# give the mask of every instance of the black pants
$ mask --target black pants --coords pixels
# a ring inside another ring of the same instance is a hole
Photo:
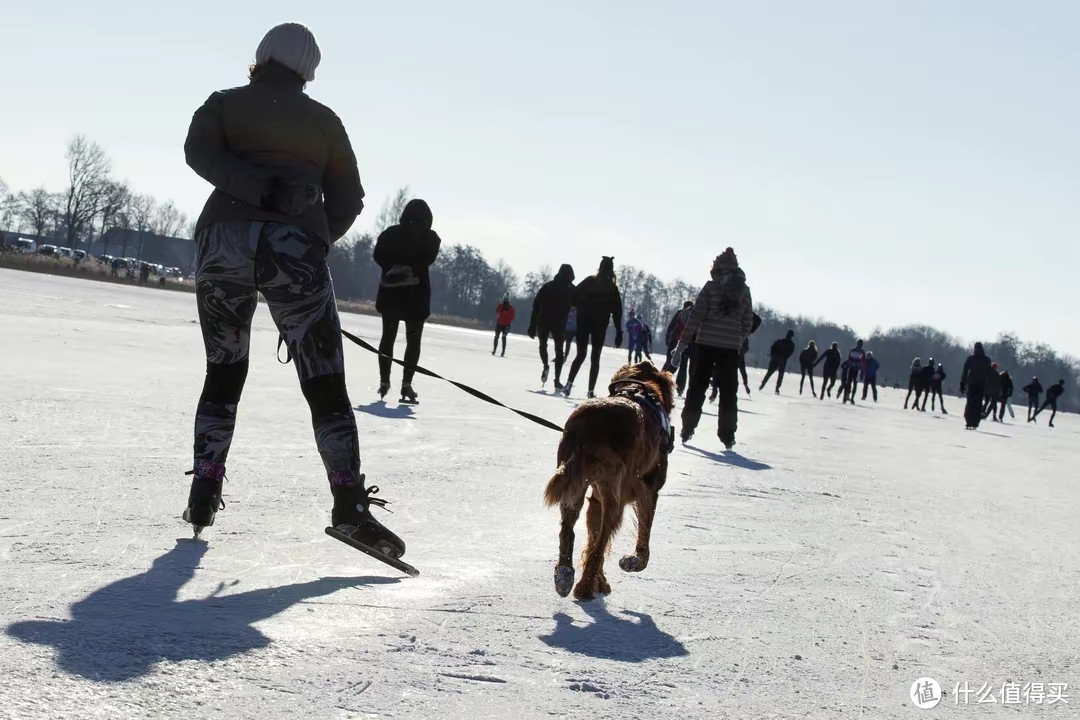
[[[872,377],[864,378],[863,386],[862,399],[866,401],[868,394],[868,390],[872,390],[873,399],[874,403],[878,401],[878,392],[876,382],[876,376]]]
[[[1040,406],[1039,402],[1041,396],[1037,393],[1028,393],[1028,419],[1030,420],[1034,415],[1038,413]]]
[[[844,395],[843,402],[850,402],[855,405],[855,397],[858,387],[859,370],[856,366],[848,369],[844,385]]]
[[[835,386],[837,378],[837,369],[830,370],[823,370],[821,390],[818,398],[823,400],[827,393],[831,396],[832,390]]]
[[[772,358],[769,365],[767,372],[758,390],[765,388],[764,387],[775,372],[777,376],[776,391],[779,391],[783,381],[786,367],[786,362],[778,359]]]
[[[539,348],[539,353],[544,369],[548,368],[549,364],[548,353],[548,341],[549,337],[553,339],[555,352],[555,382],[559,383],[565,358],[563,329],[556,329],[540,328],[538,332]]]
[[[406,364],[402,376],[402,385],[411,385],[420,356],[424,320],[403,320],[383,315],[382,320],[382,333],[379,349],[380,355],[379,360],[380,382],[389,383],[391,370],[393,364],[391,360],[401,321],[405,323],[406,347],[403,360]]]
[[[1047,399],[1037,412],[1032,417],[1033,419],[1044,410],[1048,407],[1052,407],[1052,414],[1048,424],[1052,425],[1056,416],[1057,408],[1057,401],[1055,397],[1054,399]]]
[[[813,372],[813,366],[802,365],[801,368],[801,378],[800,382],[799,393],[802,394],[807,377],[809,377],[810,381],[812,395],[817,395],[814,387]]]
[[[693,366],[685,404],[682,413],[683,435],[692,434],[699,422],[707,390],[715,373],[719,381],[718,386],[719,395],[718,412],[718,435],[723,443],[734,441],[737,425],[738,364],[740,353],[734,349],[724,349],[697,344],[694,351]]]
[[[992,396],[988,396],[984,399],[983,410],[983,419],[990,417],[994,420],[999,420],[999,415],[998,400]],[[1002,405],[1001,411],[1003,414],[1004,408]]]
[[[739,371],[741,378],[743,384],[749,395],[748,377],[746,367],[745,353],[741,352],[739,356]]]
[[[904,408],[907,410],[912,393],[914,393],[915,397],[914,408],[919,408],[923,392],[921,385],[914,381],[909,379],[908,393],[905,399]]]
[[[929,398],[931,403],[931,409],[935,410],[935,403],[939,402],[942,412],[945,412],[942,388],[940,383],[931,384],[930,390],[923,396],[922,407],[925,410],[927,398]]]
[[[590,328],[586,328],[579,325],[576,335],[577,349],[576,355],[572,363],[567,383],[572,385],[591,347],[589,382],[588,391],[594,392],[599,373],[600,359],[605,340],[607,329],[607,323],[602,326],[597,326]]]
[[[509,330],[509,325],[505,326],[496,324],[495,333],[492,355],[494,355],[498,348],[499,340],[501,334],[502,342],[502,354],[505,355],[508,330]]]
[[[238,405],[247,375],[251,322],[261,293],[293,360],[303,393],[309,405],[316,444],[329,478],[348,474],[353,480],[359,473],[360,460],[356,421],[346,389],[340,325],[330,274],[326,264],[327,245],[299,228],[278,223],[244,222],[215,223],[200,231],[195,238],[196,266],[196,297],[207,362],[205,379],[194,422],[194,457],[197,470],[201,464],[211,464],[223,471],[233,437]]]
[[[984,386],[980,385],[968,385],[967,389],[965,410],[964,414],[967,427],[972,428],[977,428],[982,420],[984,391]]]

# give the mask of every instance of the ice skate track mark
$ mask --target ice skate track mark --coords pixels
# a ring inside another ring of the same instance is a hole
[[[469,681],[490,683],[499,684],[507,684],[506,680],[493,676],[450,673],[443,672],[438,674],[445,677]]]

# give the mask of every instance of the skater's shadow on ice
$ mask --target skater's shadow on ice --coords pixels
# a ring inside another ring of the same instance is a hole
[[[369,404],[355,407],[354,411],[379,417],[394,419],[415,419],[412,407],[405,405],[389,406],[383,399]]]
[[[605,606],[603,600],[593,600],[579,605],[594,621],[583,625],[575,625],[573,619],[561,611],[553,616],[556,626],[551,634],[539,638],[547,645],[590,657],[636,663],[648,660],[686,656],[690,653],[677,639],[659,629],[648,614],[626,610],[622,611],[623,617],[612,615]]]
[[[706,458],[722,463],[745,469],[754,471],[771,470],[772,466],[762,462],[745,457],[735,452],[731,451],[721,454],[705,450],[694,446],[684,445],[685,449],[699,454]]]
[[[57,654],[57,664],[62,671],[96,681],[121,682],[145,676],[158,661],[218,661],[272,644],[254,625],[308,599],[325,596],[343,588],[370,584],[396,582],[395,578],[325,578],[309,582],[224,595],[224,582],[207,598],[177,601],[180,588],[193,577],[208,546],[202,541],[178,540],[174,548],[154,561],[149,571],[105,585],[70,607],[71,620],[33,620],[13,623],[6,628],[6,635],[25,642],[52,646]]]

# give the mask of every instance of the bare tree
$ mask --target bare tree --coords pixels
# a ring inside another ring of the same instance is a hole
[[[77,135],[69,142],[66,155],[69,173],[69,185],[65,195],[63,218],[66,244],[74,249],[81,233],[92,228],[92,222],[99,210],[101,199],[105,195],[104,188],[109,181],[110,163],[102,148],[82,135]]]
[[[59,206],[59,198],[41,187],[28,192],[21,192],[18,196],[19,213],[23,224],[31,229],[35,235],[44,236],[51,227],[55,227]]]
[[[186,225],[186,216],[176,208],[171,199],[154,207],[149,223],[149,228],[153,234],[171,237],[176,235]]]
[[[150,229],[152,220],[156,210],[157,203],[151,196],[139,194],[131,197],[129,201],[127,211],[129,215],[132,227],[139,236],[139,249],[136,258],[141,260],[145,235]],[[125,238],[125,249],[126,247],[126,236]]]
[[[408,186],[404,186],[398,190],[394,197],[386,201],[376,217],[374,232],[376,237],[380,234],[388,227],[392,225],[397,224],[405,207],[412,198]]]

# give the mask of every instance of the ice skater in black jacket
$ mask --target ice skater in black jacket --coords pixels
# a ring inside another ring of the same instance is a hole
[[[1052,407],[1052,414],[1049,423],[1049,427],[1054,427],[1054,420],[1056,416],[1057,408],[1057,402],[1064,391],[1065,381],[1062,379],[1056,384],[1047,389],[1047,399],[1041,408],[1030,418],[1029,422],[1035,422],[1038,415],[1040,413],[1048,407]]]
[[[838,343],[834,342],[828,350],[821,354],[819,358],[815,361],[814,366],[824,362],[822,376],[822,389],[818,396],[819,400],[824,398],[827,393],[831,399],[832,395],[831,392],[836,383],[837,375],[842,361],[842,357],[840,352]]]
[[[770,363],[766,374],[758,389],[762,391],[774,373],[778,374],[775,392],[779,395],[786,368],[786,363],[795,352],[794,337],[794,330],[788,330],[786,336],[774,342],[770,350]]]
[[[1043,388],[1038,378],[1034,376],[1033,381],[1021,389],[1028,395],[1028,412],[1027,417],[1030,422],[1035,413],[1037,413],[1040,407],[1040,397],[1043,391]]]
[[[549,336],[554,340],[555,354],[555,376],[554,387],[556,391],[562,389],[561,376],[564,360],[564,340],[565,330],[575,288],[573,281],[575,277],[573,269],[570,264],[563,264],[554,278],[542,286],[534,299],[528,332],[529,337],[535,339],[539,334],[539,353],[542,365],[541,385],[546,384],[549,376],[548,345]]]
[[[799,355],[799,359],[801,377],[799,391],[800,395],[802,394],[807,376],[809,376],[812,395],[816,397],[816,392],[814,386],[813,374],[814,366],[818,356],[818,352],[815,341],[811,340],[808,345]]]
[[[587,355],[591,356],[588,389],[588,397],[595,397],[595,387],[599,374],[600,358],[609,324],[613,319],[615,326],[615,348],[621,348],[623,338],[622,321],[622,299],[616,283],[613,257],[603,256],[597,273],[584,279],[575,289],[572,302],[577,309],[577,351],[571,367],[567,382],[563,389],[564,395],[569,396],[574,381]]]

